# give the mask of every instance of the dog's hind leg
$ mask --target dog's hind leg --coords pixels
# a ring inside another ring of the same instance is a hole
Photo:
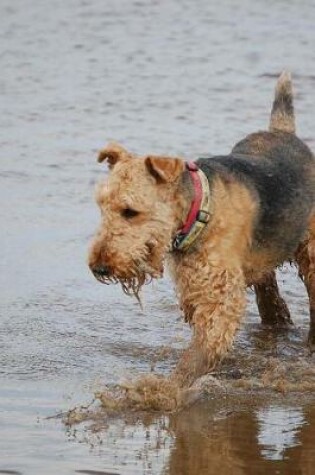
[[[313,217],[311,222],[309,239],[300,245],[296,254],[296,258],[299,268],[299,274],[304,283],[308,293],[310,310],[310,328],[308,338],[308,344],[311,352],[315,352],[315,217]]]
[[[258,283],[254,285],[254,288],[256,296],[256,300],[260,316],[263,324],[273,325],[274,326],[285,327],[292,323],[289,310],[284,300],[280,295],[276,277],[276,273],[273,271],[264,276],[264,279]]]
[[[292,323],[288,307],[279,292],[275,272],[273,271],[264,276],[262,280],[254,286],[258,308],[262,323],[282,327]],[[270,119],[269,130],[272,132],[282,131],[293,134],[295,133],[295,123],[291,77],[290,73],[284,71],[280,76],[277,82],[274,100]]]

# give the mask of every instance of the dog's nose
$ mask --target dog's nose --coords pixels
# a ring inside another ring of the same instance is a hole
[[[106,277],[110,275],[111,271],[109,266],[105,265],[100,265],[96,266],[90,266],[90,268],[94,275],[102,277]]]

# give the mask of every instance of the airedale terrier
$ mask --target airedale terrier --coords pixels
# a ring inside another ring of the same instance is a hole
[[[277,324],[290,321],[289,312],[278,290],[274,269],[286,261],[296,262],[308,292],[310,304],[310,316],[309,347],[315,351],[315,160],[311,151],[295,134],[295,127],[291,79],[289,73],[283,73],[278,80],[271,116],[269,131],[253,133],[235,145],[229,155],[200,158],[196,162],[186,163],[182,159],[151,155],[138,157],[116,144],[112,144],[100,152],[98,160],[108,162],[110,173],[107,183],[99,186],[96,197],[102,216],[101,226],[94,239],[89,256],[89,266],[96,278],[103,283],[120,282],[125,292],[137,296],[142,285],[151,279],[163,276],[164,261],[168,264],[186,320],[193,328],[192,342],[181,358],[174,373],[184,384],[190,384],[199,376],[208,372],[230,347],[245,310],[246,286],[254,286],[260,315],[264,322]]]

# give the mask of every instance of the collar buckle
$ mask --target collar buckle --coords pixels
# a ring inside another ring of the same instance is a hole
[[[210,213],[207,211],[203,210],[199,210],[199,211],[196,218],[197,221],[203,223],[203,224],[207,224],[209,222],[210,218]]]

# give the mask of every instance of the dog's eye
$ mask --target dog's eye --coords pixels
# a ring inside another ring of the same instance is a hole
[[[139,212],[131,208],[126,208],[122,210],[121,213],[122,216],[127,219],[130,219],[139,215]]]

